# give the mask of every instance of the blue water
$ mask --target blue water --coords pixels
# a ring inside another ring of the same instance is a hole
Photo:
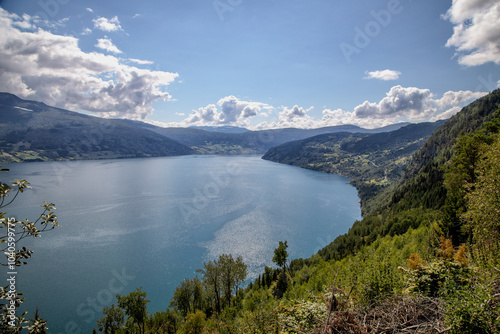
[[[348,179],[262,160],[256,156],[187,156],[163,158],[11,164],[9,173],[2,173],[2,181],[18,178],[27,179],[33,187],[4,210],[12,217],[35,219],[43,200],[55,203],[61,227],[45,233],[38,239],[25,240],[17,247],[25,245],[35,251],[28,264],[20,268],[16,277],[18,289],[24,293],[25,301],[23,308],[32,311],[38,306],[42,317],[46,319],[51,333],[88,333],[95,327],[102,308],[116,302],[115,295],[128,293],[140,287],[147,292],[148,310],[152,312],[166,309],[177,285],[185,278],[194,276],[203,263],[225,253],[242,256],[249,269],[249,278],[257,278],[265,265],[272,266],[273,251],[281,240],[288,240],[290,258],[308,257],[348,230],[354,221],[361,218],[359,200],[355,189],[347,184]]]

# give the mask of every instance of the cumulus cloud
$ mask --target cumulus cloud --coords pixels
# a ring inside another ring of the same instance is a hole
[[[378,119],[389,119],[392,121],[400,120],[415,121],[422,121],[432,119],[442,119],[449,118],[452,112],[456,112],[456,109],[443,111],[445,108],[462,106],[465,102],[482,97],[488,93],[486,92],[458,91],[458,92],[451,91],[445,92],[441,98],[435,99],[429,89],[422,89],[414,87],[403,87],[398,85],[391,88],[391,89],[382,100],[376,103],[366,101],[354,109],[355,116],[359,118]]]
[[[355,108],[355,113],[357,117],[364,118],[371,117],[369,118],[400,117],[408,117],[411,121],[416,121],[424,119],[435,111],[429,103],[432,95],[429,89],[421,89],[414,87],[408,87],[406,88],[398,85],[393,87],[379,103],[371,103],[367,101]]]
[[[217,106],[213,104],[207,105],[209,106],[199,108],[195,111],[193,111],[185,121],[189,124],[203,125],[204,124],[212,124],[218,120],[218,116],[219,114],[217,110]]]
[[[451,108],[442,113],[438,114],[430,119],[431,122],[448,119],[458,113],[462,108],[458,106],[455,106]]]
[[[97,113],[104,116],[123,117],[134,119],[143,119],[153,112],[153,103],[159,100],[167,100],[172,97],[165,89],[178,77],[177,73],[158,71],[151,71],[122,64],[120,59],[113,56],[95,52],[85,53],[78,47],[78,39],[74,37],[57,35],[39,28],[36,32],[21,31],[13,23],[13,16],[0,7],[0,91],[7,91],[23,97],[41,101],[51,105],[72,110],[84,110]]]
[[[115,53],[118,54],[123,52],[117,48],[112,42],[110,38],[109,40],[106,36],[105,38],[98,39],[98,43],[95,46],[99,48],[107,51],[113,53]]]
[[[286,107],[282,108],[284,109],[280,112],[280,119],[287,121],[293,120],[295,118],[305,117],[307,113],[307,111],[303,108],[296,105],[290,109]]]
[[[251,119],[262,113],[260,111],[270,109],[271,107],[264,103],[245,101],[241,100],[236,97],[231,95],[220,99],[217,103],[217,105],[211,104],[193,111],[185,120],[184,122],[191,125],[230,125],[247,126]]]
[[[114,18],[108,19],[103,17],[99,17],[99,18],[93,20],[94,24],[94,27],[103,31],[109,32],[118,31],[122,30],[119,20],[117,16],[112,17]]]
[[[366,75],[365,79],[377,79],[386,81],[393,80],[397,80],[401,74],[401,72],[387,69],[386,70],[382,70],[369,72],[368,71],[366,72],[367,76]]]
[[[218,104],[221,108],[221,115],[220,113],[218,123],[228,124],[247,119],[256,116],[261,109],[264,104],[260,103],[244,101],[240,100],[234,96],[228,96],[218,101]]]
[[[434,102],[441,110],[449,106],[454,106],[459,105],[467,101],[472,99],[476,99],[486,95],[486,92],[459,91],[457,92],[449,91],[444,94],[442,98],[434,100]]]
[[[496,0],[453,0],[452,6],[443,17],[450,21],[454,26],[453,34],[446,43],[446,47],[455,47],[459,56],[459,63],[464,65],[473,66],[480,65],[489,62],[500,64],[500,24],[500,3]]]
[[[233,96],[223,98],[216,104],[212,104],[194,111],[182,122],[168,125],[172,126],[199,125],[215,125],[226,124],[242,126],[255,130],[283,128],[316,128],[341,125],[355,125],[367,128],[375,128],[397,123],[411,121],[415,122],[426,121],[435,121],[449,118],[458,112],[464,105],[472,100],[484,96],[487,92],[457,91],[448,91],[436,99],[429,89],[423,89],[412,87],[393,86],[379,102],[366,101],[357,106],[351,111],[340,109],[331,109],[324,107],[321,116],[313,115],[314,107],[305,108],[297,105],[290,107],[283,106],[275,107],[264,103],[243,101]],[[264,117],[274,116],[273,120],[257,121]]]

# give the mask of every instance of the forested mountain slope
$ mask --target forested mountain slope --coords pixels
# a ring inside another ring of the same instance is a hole
[[[287,240],[279,242],[272,258],[275,267],[266,267],[259,277],[242,288],[248,270],[240,257],[225,254],[204,263],[195,276],[188,277],[179,283],[169,304],[165,302],[165,312],[147,313],[147,293],[140,288],[126,295],[117,295],[110,307],[104,307],[102,317],[95,323],[102,333],[164,333],[173,334],[202,333],[226,334],[309,333],[354,333],[358,334],[405,333],[500,334],[500,174],[500,89],[466,107],[455,117],[440,125],[413,157],[399,180],[373,198],[382,198],[362,220],[355,223],[349,231],[308,259],[288,259]],[[407,138],[401,142],[403,149],[412,145],[412,132],[418,133],[424,129],[416,127],[411,131],[368,139],[364,135],[338,134],[288,144],[283,147],[298,153],[309,144],[313,153],[309,158],[320,159],[326,164],[338,151],[345,155],[355,153],[366,159],[374,148],[377,152],[371,160],[399,151],[389,138]],[[359,164],[353,171],[366,165]]]
[[[288,143],[272,148],[262,157],[264,159],[310,169],[342,175],[351,179],[353,184],[358,190],[361,200],[363,212],[367,213],[374,209],[376,204],[371,201],[378,193],[401,179],[405,168],[412,156],[426,141],[429,137],[444,121],[432,123],[411,124],[394,131],[375,134],[352,134],[344,132],[335,134],[327,134]]]
[[[39,102],[22,100],[14,95],[0,92],[0,161],[6,162],[21,161],[39,161],[69,159],[83,159],[128,158],[181,155],[192,154],[194,150],[175,141],[148,130],[132,125],[125,121],[99,118],[48,106]]]
[[[396,183],[396,189],[388,189],[372,199],[378,206],[361,221],[355,223],[347,234],[340,237],[319,252],[325,259],[342,257],[349,253],[353,253],[363,245],[368,244],[380,236],[402,234],[411,227],[416,228],[424,222],[439,220],[439,224],[447,236],[454,237],[454,243],[464,242],[464,238],[458,212],[464,209],[464,192],[463,185],[468,181],[473,183],[474,165],[478,160],[479,148],[487,140],[482,137],[494,135],[499,116],[500,102],[500,90],[497,90],[465,107],[456,115],[440,126],[414,155],[400,180]],[[466,156],[453,162],[453,156]],[[453,183],[459,183],[454,187],[459,189],[450,189]],[[463,170],[457,166],[467,165]],[[448,182],[444,179],[448,173]],[[458,193],[454,198],[452,192]]]

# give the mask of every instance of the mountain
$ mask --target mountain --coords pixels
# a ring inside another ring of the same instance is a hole
[[[395,124],[390,126],[376,129],[366,129],[352,125],[345,125],[328,127],[313,129],[302,129],[290,128],[239,132],[216,132],[217,127],[209,127],[210,131],[205,130],[198,128],[163,128],[157,127],[141,122],[134,122],[139,126],[143,127],[177,141],[185,145],[190,147],[199,154],[263,154],[272,147],[280,145],[287,142],[303,139],[322,134],[343,132],[356,133],[379,133],[391,131],[403,127],[409,123],[403,123]]]
[[[407,123],[401,123],[378,129],[365,129],[351,125],[334,126],[316,129],[298,129],[294,128],[252,131],[243,128],[227,126],[215,127],[164,128],[138,121],[110,119],[104,119],[49,106],[40,102],[23,100],[11,94],[0,92],[0,145],[2,154],[0,161],[29,161],[71,159],[93,159],[162,156],[192,154],[262,154],[272,147],[288,142],[322,134],[343,132],[356,133],[380,133],[400,128]]]
[[[192,154],[193,150],[175,141],[143,128],[131,125],[127,121],[103,119],[48,106],[39,102],[23,100],[11,94],[5,93],[0,93],[0,141],[1,155],[0,160],[4,162],[23,161],[38,161],[68,159],[92,159],[170,156]]]
[[[231,133],[243,133],[249,131],[248,129],[240,127],[232,126],[191,126],[190,128],[198,129],[203,130],[210,132]]]
[[[467,210],[464,197],[467,192],[467,184],[473,183],[476,172],[474,167],[479,161],[479,152],[498,135],[500,128],[500,88],[473,102],[465,107],[457,114],[438,127],[419,149],[412,156],[400,178],[390,187],[369,198],[372,207],[362,220],[354,223],[349,232],[339,237],[318,253],[325,259],[338,259],[354,253],[364,245],[369,244],[378,238],[388,235],[400,235],[423,224],[434,222],[433,227],[448,237],[452,238],[455,243],[464,242],[463,225],[460,215]],[[457,191],[452,189],[454,182],[456,185]]]
[[[264,155],[263,159],[297,166],[309,169],[342,175],[351,179],[354,186],[358,189],[364,214],[372,209],[369,200],[384,189],[393,184],[402,177],[406,166],[415,151],[419,149],[429,137],[444,121],[432,123],[411,124],[390,132],[370,134],[341,132],[337,133],[320,135],[301,140],[291,142],[272,148]]]
[[[376,183],[393,173],[392,185],[370,198],[382,198],[361,221],[356,221],[346,234],[340,236],[310,258],[288,260],[287,241],[279,241],[272,260],[277,266],[265,268],[260,276],[239,290],[224,272],[246,272],[240,257],[235,261],[231,254],[221,254],[218,259],[203,263],[203,268],[197,271],[201,277],[187,278],[178,284],[168,310],[155,313],[146,324],[146,331],[153,332],[173,327],[172,333],[202,331],[220,333],[500,333],[500,217],[500,89],[471,104],[450,120],[433,123],[412,124],[397,130],[381,134],[352,133],[342,132],[317,136],[284,144],[269,150],[267,158],[318,170],[350,173],[362,180],[371,179]],[[452,229],[460,230],[468,237],[456,239]],[[453,210],[457,219],[447,224],[447,217]],[[392,167],[399,164],[401,168],[395,173],[390,172]],[[322,240],[325,231],[317,231]],[[230,289],[223,289],[224,284],[231,285]],[[333,226],[336,216],[331,216]]]

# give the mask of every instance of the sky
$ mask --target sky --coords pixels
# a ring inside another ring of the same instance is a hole
[[[449,118],[467,104],[500,86],[500,2],[493,0],[145,0],[140,1],[108,0],[0,0],[0,90],[58,107],[102,117],[135,119],[161,126],[238,126],[256,130],[288,127],[311,128],[348,124],[374,128],[405,121],[413,122],[432,121]]]

